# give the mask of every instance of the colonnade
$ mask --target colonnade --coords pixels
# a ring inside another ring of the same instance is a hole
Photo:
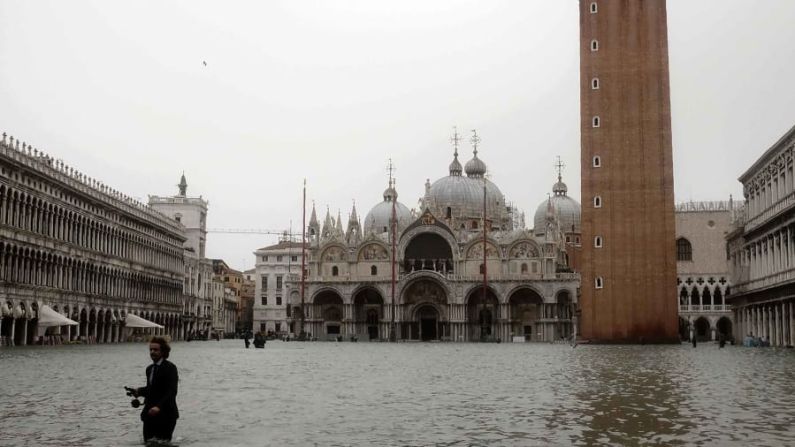
[[[741,278],[746,281],[752,281],[795,268],[795,224],[778,228],[760,238],[755,239],[744,245],[742,250],[731,257],[736,270],[743,266],[748,266],[748,278]]]
[[[763,303],[746,305],[735,309],[735,318],[737,330],[736,336],[741,339],[749,335],[756,337],[762,337],[773,346],[795,346],[795,300],[790,299]]]
[[[508,302],[483,306],[490,312],[486,339],[509,341],[515,336],[522,336],[528,341],[554,341],[570,337],[575,334],[575,321],[569,303],[534,303],[533,319],[526,320],[513,309],[516,304]],[[451,341],[479,341],[484,327],[478,313],[479,305],[417,303],[419,304],[396,304],[395,313],[396,338],[404,340],[421,339],[420,318],[416,314],[418,309],[431,306],[435,311],[436,319],[435,339]],[[355,305],[346,303],[337,304],[306,304],[305,331],[315,337],[333,337],[339,335],[346,339],[368,333],[368,327],[377,326],[379,339],[385,339],[389,337],[392,320],[392,308],[389,304],[371,305],[368,309],[377,309],[379,318],[375,321],[367,321],[367,312],[357,313]],[[298,321],[298,312],[293,312],[295,319],[288,319],[288,323]]]
[[[747,197],[749,217],[750,219],[760,214],[781,200],[791,195],[795,190],[795,176],[793,176],[793,165],[791,152],[787,152],[785,156],[772,161],[768,166],[764,166],[759,172],[759,177],[753,181],[748,183],[754,186],[748,189]]]
[[[81,209],[82,201],[76,198],[66,198],[71,205],[65,205],[63,197],[46,200],[10,186],[0,184],[0,224],[37,234],[52,240],[73,245],[85,250],[128,259],[138,263],[165,270],[178,271],[182,270],[183,256],[180,242],[176,230],[158,231],[155,226],[148,227],[122,217],[117,217],[117,222],[112,221],[110,215],[104,217],[101,210],[97,209],[87,214]],[[123,213],[118,213],[113,216],[123,216]]]
[[[184,340],[190,332],[209,328],[209,322],[201,318],[184,318],[175,312],[164,312],[130,309],[108,308],[90,308],[66,305],[61,306],[54,304],[52,309],[79,324],[74,325],[50,326],[39,336],[37,303],[28,304],[24,302],[15,304],[7,302],[0,305],[0,346],[23,346],[31,344],[58,344],[79,342],[84,344],[107,343],[116,343],[134,340],[136,334],[131,330],[125,331],[125,318],[128,312],[163,326],[163,328],[149,328],[141,331],[141,336],[150,335],[170,336],[172,340]]]

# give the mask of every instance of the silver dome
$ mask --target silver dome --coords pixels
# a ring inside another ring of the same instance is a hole
[[[483,189],[484,179],[451,175],[438,180],[430,186],[429,196],[435,209],[435,214],[440,217],[445,216],[447,206],[451,208],[452,215],[458,217],[477,217],[482,214],[483,204]],[[505,209],[505,202],[503,194],[495,184],[485,179],[486,188],[487,214],[493,218],[502,216],[499,212]]]
[[[392,201],[385,197],[384,201],[377,204],[369,211],[364,220],[364,232],[373,232],[377,234],[388,232],[383,229],[385,228],[389,229],[391,224],[392,212]],[[395,211],[398,222],[398,229],[404,228],[410,224],[412,220],[411,212],[406,206],[399,202],[395,202]]]
[[[462,166],[458,160],[457,155],[457,151],[454,158],[454,159],[449,166],[449,171],[451,176],[460,176],[462,172]]]
[[[477,150],[475,150],[473,158],[466,163],[465,167],[465,171],[468,177],[477,177],[475,178],[483,177],[487,171],[487,167],[485,163],[477,157]]]
[[[534,234],[539,236],[545,234],[547,211],[550,202],[559,222],[561,230],[565,233],[573,232],[577,233],[581,233],[581,205],[575,200],[567,196],[567,186],[559,178],[557,183],[553,187],[554,195],[540,204],[535,212],[534,221]]]

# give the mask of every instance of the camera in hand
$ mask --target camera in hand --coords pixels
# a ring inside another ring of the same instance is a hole
[[[134,394],[135,393],[135,389],[130,387],[124,387],[127,396],[129,396],[134,397],[132,401],[131,402],[131,406],[134,408],[138,408],[141,404],[141,403]]]

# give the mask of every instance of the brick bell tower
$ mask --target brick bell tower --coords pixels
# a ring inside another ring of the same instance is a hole
[[[666,6],[666,0],[580,0],[582,231],[581,337],[598,343],[679,343],[676,279],[674,201]]]

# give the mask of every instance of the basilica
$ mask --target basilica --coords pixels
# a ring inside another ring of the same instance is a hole
[[[340,215],[335,219],[327,212],[322,226],[313,207],[307,231],[306,273],[302,298],[300,279],[294,278],[290,284],[285,326],[297,334],[302,329],[313,338],[326,339],[340,338],[366,340],[535,341],[561,340],[576,335],[576,309],[579,275],[572,270],[580,244],[580,205],[567,195],[567,188],[559,176],[551,197],[539,205],[534,217],[534,229],[525,228],[523,215],[507,201],[500,189],[486,177],[487,165],[478,156],[477,139],[475,135],[473,157],[463,167],[458,158],[458,137],[454,138],[455,150],[447,175],[433,182],[427,181],[419,210],[411,210],[398,200],[398,193],[391,178],[381,200],[361,220],[354,204],[345,229]]]

